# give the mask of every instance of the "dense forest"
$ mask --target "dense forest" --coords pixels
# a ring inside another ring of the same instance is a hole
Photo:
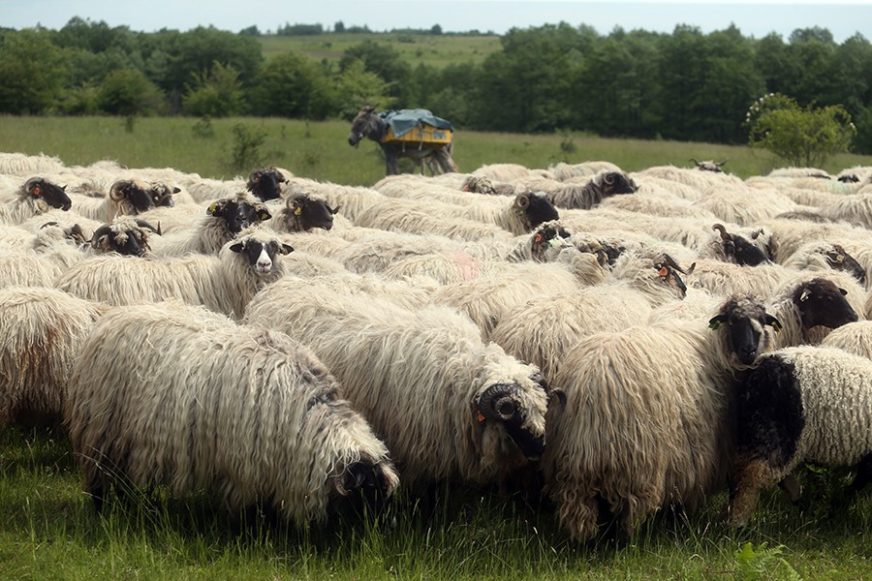
[[[548,132],[565,129],[588,131],[597,135],[736,143],[747,142],[746,112],[754,100],[767,93],[780,92],[797,100],[800,105],[842,105],[851,115],[858,129],[852,149],[862,153],[872,153],[872,46],[860,33],[838,44],[827,29],[797,29],[786,39],[774,33],[759,39],[745,36],[734,26],[707,34],[694,27],[680,25],[670,34],[615,29],[606,36],[585,25],[558,24],[510,31],[501,37],[501,48],[479,64],[459,63],[442,68],[406,62],[391,44],[379,42],[379,33],[346,50],[339,61],[317,61],[291,51],[265,60],[256,29],[248,28],[236,33],[201,27],[189,31],[163,30],[148,34],[75,17],[58,31],[41,28],[20,30],[0,29],[0,114],[109,115],[279,116],[313,120],[351,116],[365,101],[383,107],[425,107],[461,127],[493,131]]]

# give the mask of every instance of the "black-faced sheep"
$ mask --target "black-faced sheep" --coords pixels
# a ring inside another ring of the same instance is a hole
[[[296,524],[325,519],[329,505],[336,499],[362,490],[386,497],[396,488],[399,479],[388,457],[388,451],[360,415],[341,398],[341,387],[311,352],[281,333],[238,326],[225,318],[202,310],[173,303],[115,309],[108,312],[83,344],[71,375],[66,415],[74,450],[83,470],[85,487],[98,509],[111,488],[123,495],[130,484],[146,489],[166,484],[177,497],[202,488],[221,493],[232,511],[260,504],[274,507],[285,519]]]
[[[720,239],[719,250],[725,260],[731,262],[744,266],[757,266],[763,263],[770,262],[770,258],[765,251],[742,236],[738,234],[730,234],[722,224],[716,224],[711,227],[720,233]]]
[[[117,216],[142,214],[156,207],[154,196],[151,185],[138,180],[118,180],[112,184],[106,197],[97,198],[79,195],[73,198],[73,210],[80,215],[87,218],[110,223]]]
[[[514,470],[541,456],[544,444],[544,419],[547,402],[536,368],[518,362],[496,345],[482,343],[477,328],[466,318],[452,310],[439,307],[408,310],[386,300],[327,292],[289,291],[280,282],[256,296],[246,314],[245,323],[281,329],[311,348],[338,378],[350,402],[365,415],[389,447],[406,484],[423,484],[444,479],[483,484],[499,482]]]
[[[613,195],[630,194],[636,192],[638,188],[632,178],[621,172],[606,171],[597,175],[582,187],[567,187],[551,192],[546,192],[546,197],[558,208],[589,209],[600,203],[603,199]]]
[[[281,198],[281,184],[287,181],[284,175],[275,168],[266,168],[262,169],[257,169],[251,172],[246,186],[248,191],[263,202],[274,199]]]
[[[872,363],[869,359],[834,348],[816,347],[793,347],[767,354],[736,386],[736,457],[728,522],[733,526],[744,526],[751,517],[760,491],[783,480],[803,461],[828,466],[857,466],[858,472],[850,488],[857,491],[872,479]]]
[[[694,163],[697,169],[701,171],[706,171],[716,173],[722,173],[723,169],[722,168],[726,161],[716,162],[712,160],[708,160],[698,161],[692,158],[689,160]]]
[[[40,177],[34,177],[27,180],[18,190],[16,199],[0,206],[0,224],[19,224],[36,215],[48,212],[52,207],[68,211],[72,203],[65,190],[65,186],[61,187]]]
[[[286,201],[286,205],[269,224],[275,230],[279,232],[307,232],[314,229],[332,230],[334,223],[334,216],[339,211],[339,207],[333,208],[324,200],[316,196],[307,194],[290,195]]]

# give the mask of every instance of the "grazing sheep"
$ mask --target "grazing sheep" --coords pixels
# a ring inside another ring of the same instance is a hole
[[[374,297],[363,301],[359,296],[301,290],[292,294],[278,287],[266,289],[253,300],[246,314],[245,323],[280,329],[310,347],[337,377],[352,404],[365,415],[390,448],[405,483],[414,486],[445,479],[480,484],[496,483],[541,455],[544,444],[546,393],[535,368],[516,361],[496,345],[483,343],[475,326],[466,318],[449,309],[437,307],[410,310]]]
[[[633,180],[622,172],[606,171],[596,175],[585,186],[578,188],[565,188],[551,192],[546,192],[546,197],[556,206],[560,208],[590,209],[598,204],[604,199],[610,196],[622,194],[630,194],[636,192],[638,188]]]
[[[857,466],[857,474],[849,490],[858,491],[872,479],[872,361],[835,348],[815,347],[793,347],[767,354],[736,386],[736,456],[728,522],[732,526],[746,526],[752,514],[760,491],[781,481],[804,461],[826,466]]]
[[[622,331],[589,335],[570,350],[553,381],[566,390],[566,406],[547,417],[548,444],[542,462],[549,494],[556,503],[559,521],[577,541],[585,541],[596,536],[602,511],[617,518],[624,533],[632,534],[644,519],[664,507],[678,505],[691,509],[724,483],[730,456],[730,424],[728,387],[736,370],[749,364],[772,345],[772,331],[768,326],[778,324],[759,303],[745,297],[726,302],[706,326],[705,320],[650,326],[636,326]]]
[[[19,224],[34,216],[47,212],[53,207],[67,211],[71,208],[71,200],[65,191],[65,187],[60,187],[40,177],[31,177],[18,190],[16,199],[0,205],[0,224]]]
[[[273,507],[287,520],[299,525],[326,518],[328,506],[337,499],[359,491],[388,497],[399,481],[384,444],[376,438],[366,421],[341,398],[341,390],[333,376],[310,351],[281,333],[239,326],[224,318],[201,309],[171,303],[114,309],[107,313],[83,344],[71,375],[66,413],[73,448],[84,474],[84,486],[99,511],[107,493],[113,488],[121,495],[129,485],[148,490],[158,485],[167,485],[176,497],[201,488],[221,493],[231,512],[262,504]]]
[[[247,193],[241,193],[212,202],[205,211],[205,217],[200,219],[193,232],[178,232],[171,236],[165,236],[154,245],[154,253],[158,256],[181,256],[192,253],[209,254],[217,254],[222,247],[244,230],[267,220],[272,217],[266,206]],[[150,222],[159,224],[163,232],[163,224],[154,211],[141,216]],[[204,212],[201,207],[198,212]]]
[[[56,287],[76,296],[116,306],[158,302],[175,298],[192,305],[203,305],[216,312],[241,317],[246,304],[259,290],[282,277],[286,269],[279,256],[288,254],[294,250],[267,231],[249,230],[225,245],[218,257],[195,255],[185,257],[156,260],[117,256],[98,257],[84,261],[72,267],[58,278]]]
[[[0,289],[0,427],[16,421],[55,420],[61,417],[70,372],[81,343],[105,308],[71,296],[55,289],[33,286]]]

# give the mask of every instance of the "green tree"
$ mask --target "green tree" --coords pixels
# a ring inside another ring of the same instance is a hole
[[[757,101],[751,108],[748,115],[750,130],[749,142],[751,146],[767,149],[792,165],[810,167],[819,167],[832,155],[847,151],[856,132],[849,113],[838,104],[820,108],[810,107],[802,108],[793,99],[780,95],[769,95]]]
[[[107,75],[100,87],[98,95],[98,103],[101,110],[107,113],[126,116],[145,115],[159,112],[162,102],[162,95],[159,89],[140,71],[136,69],[121,69],[112,72]]]
[[[62,51],[50,42],[47,33],[33,30],[5,33],[0,44],[0,112],[15,114],[37,114],[45,112],[57,101],[68,76],[68,68]]]
[[[343,71],[355,61],[361,61],[366,71],[374,73],[389,84],[389,95],[397,100],[400,106],[405,106],[409,103],[408,94],[408,81],[411,74],[411,67],[402,58],[399,52],[391,46],[377,43],[369,39],[359,44],[351,47],[344,52],[339,64],[340,71]]]
[[[252,98],[257,112],[262,115],[266,115],[316,119],[323,119],[335,111],[335,97],[329,77],[321,67],[309,59],[290,52],[278,56],[269,61],[263,69],[259,77],[259,81],[253,92]]]
[[[354,117],[361,107],[366,104],[374,106],[378,109],[386,108],[394,104],[394,99],[388,95],[388,84],[374,73],[366,71],[364,65],[361,61],[352,61],[336,78],[336,106],[341,117],[349,120]]]
[[[193,75],[193,83],[187,87],[183,100],[183,109],[186,114],[197,116],[220,117],[225,117],[238,114],[243,111],[244,103],[242,88],[238,78],[238,72],[231,66],[215,62],[209,73],[205,72]]]

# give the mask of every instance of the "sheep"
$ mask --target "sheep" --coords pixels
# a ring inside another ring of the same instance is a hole
[[[826,180],[830,180],[833,178],[825,171],[817,168],[805,167],[787,167],[774,169],[765,177],[776,178],[795,178],[808,177]]]
[[[573,178],[580,177],[592,177],[597,174],[605,171],[612,172],[621,172],[621,169],[613,163],[605,161],[589,161],[576,164],[568,164],[563,162],[559,162],[555,165],[549,166],[548,170],[556,180],[563,181]]]
[[[104,224],[103,222],[89,219],[81,216],[74,212],[64,211],[57,209],[51,209],[48,212],[36,215],[18,225],[21,228],[27,230],[32,233],[36,234],[43,230],[47,224],[55,225],[65,230],[71,230],[74,226],[78,226],[78,228],[85,239],[90,239],[94,231]]]
[[[698,161],[692,158],[689,160],[694,163],[697,170],[710,172],[717,173],[723,173],[722,167],[727,161],[717,162],[712,160],[708,160]]]
[[[493,224],[487,224],[449,216],[447,220],[438,216],[440,207],[447,206],[445,211],[451,211],[453,207],[436,203],[427,204],[427,211],[423,210],[420,202],[388,198],[386,202],[374,204],[358,216],[354,223],[358,226],[376,228],[386,230],[422,234],[434,234],[458,240],[476,241],[485,238],[492,238],[498,240],[504,240],[510,236],[505,230]]]
[[[345,271],[306,278],[291,267],[292,276],[287,276],[276,282],[276,293],[320,292],[341,294],[345,296],[356,295],[387,300],[404,308],[415,309],[430,304],[432,294],[437,287],[433,280],[425,277],[411,277],[401,280],[392,280],[371,273],[357,274]],[[296,250],[290,258],[303,254]]]
[[[275,168],[273,167],[253,170],[250,174],[246,185],[246,189],[262,202],[281,198],[281,184],[287,181],[284,175]]]
[[[478,221],[487,224],[494,224],[516,235],[525,234],[545,222],[559,219],[559,213],[544,195],[532,193],[520,193],[514,197],[513,202],[509,205],[501,205],[496,207],[487,205],[471,204],[455,212],[440,213],[440,215],[446,215]]]
[[[373,189],[361,187],[345,186],[329,183],[324,183],[302,178],[293,178],[288,180],[285,188],[289,197],[296,194],[307,194],[319,196],[325,200],[330,206],[339,208],[341,214],[356,224],[358,216],[371,206],[391,199]]]
[[[58,208],[68,212],[72,203],[65,190],[66,186],[60,187],[53,183],[40,177],[31,177],[19,189],[15,200],[0,205],[0,224],[19,224],[34,216],[47,212],[51,208]]]
[[[605,171],[596,175],[582,187],[573,187],[565,188],[551,192],[546,192],[546,196],[556,207],[563,208],[590,209],[609,196],[634,193],[638,189],[634,181],[622,172]]]
[[[159,206],[172,206],[172,191],[165,186],[156,187],[139,180],[119,180],[113,183],[106,197],[94,198],[76,195],[72,198],[74,211],[84,217],[105,222],[111,222],[117,215],[136,215],[144,213]]]
[[[106,313],[81,347],[79,358],[72,370],[65,412],[73,448],[84,475],[84,488],[99,511],[110,489],[124,495],[126,486],[148,489],[165,483],[176,497],[203,488],[221,493],[231,512],[262,503],[273,507],[288,521],[299,525],[326,519],[328,506],[338,498],[360,491],[387,498],[400,483],[385,446],[373,433],[366,421],[341,398],[341,388],[327,368],[307,349],[281,333],[235,325],[227,319],[198,308],[169,303],[114,309]]]
[[[65,168],[63,164],[59,158],[43,155],[44,154],[30,156],[22,153],[0,153],[0,174],[18,176],[22,176],[37,174],[53,174],[62,172]]]
[[[722,485],[730,452],[729,400],[726,388],[737,369],[746,367],[771,346],[775,320],[759,302],[740,296],[724,303],[706,326],[705,320],[650,326],[635,326],[621,331],[589,335],[568,352],[553,382],[566,390],[566,405],[547,416],[548,442],[542,464],[550,497],[557,505],[558,520],[574,539],[584,541],[596,536],[601,507],[619,519],[622,530],[631,535],[643,519],[666,506],[683,505],[690,510]]]
[[[752,226],[763,220],[774,217],[779,214],[797,209],[797,205],[790,199],[780,195],[775,191],[760,191],[752,190],[743,185],[738,187],[726,187],[719,185],[705,191],[704,197],[693,203],[693,207],[704,209],[715,215],[718,219],[744,226]]]
[[[668,180],[689,186],[701,192],[715,186],[742,186],[742,180],[738,177],[723,173],[717,173],[701,171],[694,169],[679,168],[674,166],[655,166],[633,174],[634,180],[637,176],[640,180],[651,177]]]
[[[509,182],[530,176],[533,172],[524,166],[518,164],[503,163],[497,164],[484,165],[475,170],[472,175],[479,177],[485,177],[498,182]]]
[[[11,422],[52,421],[61,418],[69,374],[81,343],[105,309],[88,301],[76,298],[55,289],[35,286],[5,288],[0,291],[0,428]]]
[[[747,524],[754,510],[760,491],[781,481],[804,461],[829,466],[857,466],[857,475],[848,490],[858,491],[872,479],[872,365],[869,359],[834,348],[804,346],[783,349],[764,355],[757,365],[735,386],[736,414],[736,458],[731,491],[728,524],[735,527]]]
[[[776,339],[776,348],[812,343],[819,343],[823,338],[822,334],[841,326],[858,320],[858,312],[864,312],[862,308],[864,293],[851,292],[839,287],[831,280],[819,276],[812,278],[804,276],[784,284],[768,301],[767,310],[780,321],[782,327]],[[828,278],[838,279],[838,273],[831,273]]]
[[[38,286],[53,287],[56,279],[60,273],[60,269],[53,263],[32,252],[5,252],[0,252],[0,288],[19,286]]]
[[[106,224],[95,230],[90,241],[93,249],[103,253],[114,252],[122,255],[135,256],[144,256],[150,249],[149,242],[151,238],[151,233],[161,236],[160,227],[156,228],[144,220],[132,218],[128,216],[117,217],[111,224]]]
[[[800,270],[820,271],[837,270],[848,272],[862,285],[866,284],[866,271],[855,258],[848,253],[841,244],[835,244],[821,241],[817,242],[811,242],[801,247],[783,262],[785,267]]]
[[[686,281],[691,288],[703,289],[713,294],[727,296],[739,293],[751,293],[757,296],[766,297],[770,296],[788,280],[801,274],[777,264],[766,264],[752,268],[745,267],[717,260],[703,259],[696,261],[696,267],[692,276]]]
[[[182,182],[192,199],[198,204],[235,195],[247,189],[247,181],[240,178],[236,178],[232,180],[226,181],[197,177],[197,179],[193,179]]]
[[[519,362],[495,345],[483,343],[475,326],[465,317],[445,307],[429,307],[413,310],[373,297],[362,302],[359,296],[301,290],[292,294],[278,286],[266,289],[250,303],[244,322],[279,329],[309,346],[334,373],[354,407],[364,413],[391,450],[405,483],[414,489],[438,480],[458,480],[481,485],[500,482],[511,472],[540,457],[543,449],[547,396],[537,369]]]
[[[714,214],[707,210],[696,207],[690,201],[680,198],[669,193],[661,192],[642,194],[638,193],[633,195],[612,196],[603,201],[599,207],[610,208],[662,217],[680,217],[702,219],[715,219]]]
[[[334,223],[334,216],[339,211],[339,207],[333,208],[324,200],[316,196],[307,194],[300,194],[287,197],[285,207],[267,224],[278,232],[306,232],[318,228],[326,230],[332,230]]]
[[[719,258],[726,261],[735,263],[741,266],[757,266],[771,261],[766,251],[739,234],[732,234],[728,233],[724,225],[717,223],[712,226],[712,229],[718,231],[720,235],[720,239],[714,244],[714,254]]]
[[[842,196],[832,204],[821,210],[822,215],[833,220],[839,220],[868,229],[872,229],[872,193],[867,194],[859,194]]]
[[[872,321],[858,321],[851,323],[845,324],[829,333],[821,342],[819,346],[838,348],[850,353],[872,359]]]
[[[205,216],[200,219],[193,232],[178,232],[171,236],[165,236],[154,245],[154,253],[158,256],[180,256],[191,253],[210,254],[217,254],[222,247],[245,229],[270,219],[272,217],[266,206],[247,193],[239,193],[233,196],[213,201],[204,212]],[[160,225],[163,232],[163,223],[155,212],[148,212],[141,218]],[[198,212],[203,212],[201,207]]]
[[[248,302],[259,290],[283,276],[286,267],[279,258],[294,251],[292,247],[283,243],[269,231],[245,230],[237,238],[226,244],[217,257],[196,255],[179,258],[154,260],[117,256],[98,257],[83,261],[59,276],[55,286],[76,296],[116,306],[149,303],[175,298],[192,305],[204,305],[211,310],[240,318]]]
[[[474,193],[488,195],[495,195],[510,196],[515,194],[515,187],[510,184],[495,183],[487,177],[469,175],[463,182],[460,189],[464,192]]]

